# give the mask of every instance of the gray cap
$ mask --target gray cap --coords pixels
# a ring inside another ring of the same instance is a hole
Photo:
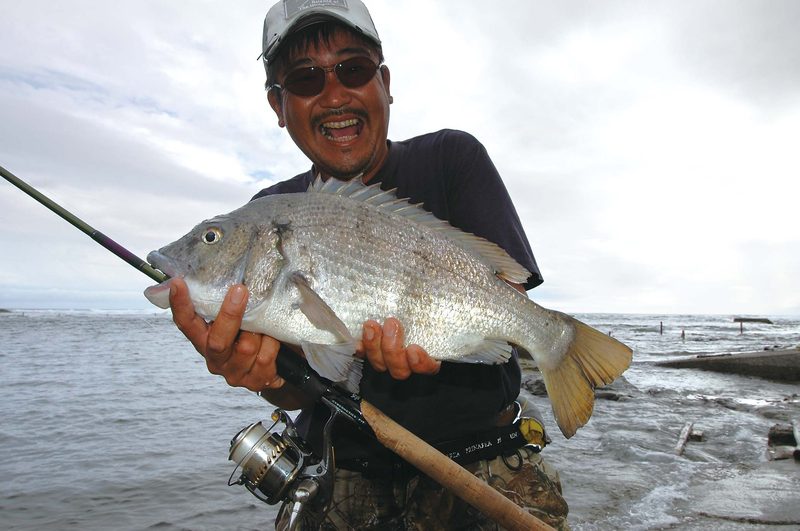
[[[359,0],[281,0],[271,7],[266,16],[263,31],[262,56],[265,66],[273,61],[281,44],[288,36],[297,31],[316,23],[332,20],[338,21],[362,34],[380,46],[381,42],[371,17],[365,5]]]

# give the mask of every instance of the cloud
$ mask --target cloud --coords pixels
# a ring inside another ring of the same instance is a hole
[[[484,143],[505,180],[547,280],[532,296],[546,305],[576,311],[793,313],[800,305],[790,272],[797,270],[799,251],[793,217],[800,167],[793,143],[800,134],[798,3],[788,0],[765,3],[712,0],[692,2],[528,2],[512,0],[498,4],[375,0],[369,2],[392,74],[393,105],[390,138],[401,139],[444,127],[466,129]],[[258,54],[265,4],[256,1],[179,3],[75,0],[70,5],[35,0],[8,4],[0,21],[0,162],[141,255],[181,235],[197,221],[237,207],[265,185],[308,169],[309,163],[278,125],[266,102]],[[131,281],[125,265],[11,187],[0,187],[0,222],[9,227],[0,242],[15,262],[0,264],[0,306],[31,304],[83,304],[105,300],[146,305],[139,291],[149,280]],[[38,251],[45,248],[53,258],[44,261]]]

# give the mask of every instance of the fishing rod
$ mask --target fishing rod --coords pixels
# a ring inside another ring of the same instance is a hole
[[[552,528],[520,507],[430,445],[395,422],[358,395],[346,393],[315,373],[301,356],[279,353],[276,359],[278,374],[291,384],[330,409],[331,415],[323,430],[323,456],[317,457],[298,433],[290,417],[280,408],[273,413],[274,425],[267,430],[260,421],[243,429],[231,441],[229,459],[237,463],[228,485],[241,484],[259,499],[269,504],[283,502],[276,524],[277,530],[292,530],[304,528],[304,524],[317,521],[332,496],[334,463],[331,439],[334,420],[342,417],[374,436],[381,444],[507,529],[514,530],[548,530]],[[0,174],[9,182],[64,219],[121,259],[160,284],[170,277],[135,255],[110,238],[86,223],[1,166]],[[284,432],[271,431],[279,421],[285,426]],[[239,468],[243,471],[235,482],[231,481]]]
[[[0,174],[9,182],[89,236],[96,242],[157,282],[161,283],[167,280],[169,276],[154,268],[149,263],[135,255],[106,235],[90,226],[79,218],[62,207],[27,183],[0,165]]]

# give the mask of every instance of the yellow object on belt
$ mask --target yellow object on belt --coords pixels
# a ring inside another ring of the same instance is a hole
[[[546,444],[543,425],[533,418],[521,418],[520,420],[519,429],[525,439],[528,443],[536,445],[543,449]]]

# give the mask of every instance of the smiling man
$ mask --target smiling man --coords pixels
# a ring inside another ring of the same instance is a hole
[[[268,99],[279,123],[313,164],[309,170],[259,192],[256,196],[305,191],[316,176],[376,183],[418,203],[455,226],[496,243],[533,274],[519,290],[531,289],[542,282],[533,254],[502,180],[483,146],[470,134],[447,129],[402,141],[387,140],[391,97],[389,68],[384,63],[380,39],[366,7],[359,0],[318,0],[311,2],[283,0],[269,9],[264,26],[262,54],[267,76]],[[520,390],[521,373],[516,354],[504,365],[439,363],[417,345],[405,345],[403,324],[388,315],[383,323],[367,321],[357,354],[367,359],[359,390],[363,397],[409,430],[451,455],[460,455],[459,463],[524,508],[557,528],[566,528],[567,507],[557,475],[540,458],[544,435],[537,446],[518,436],[513,443],[486,446],[485,442],[519,430],[521,419],[536,416],[516,403]],[[324,529],[496,529],[494,524],[347,423],[337,423],[334,432],[336,470],[333,500],[320,526]],[[229,384],[255,390],[272,403],[287,409],[302,409],[297,421],[302,435],[320,453],[322,428],[329,414],[327,408],[312,403],[277,374],[275,360],[279,351],[290,349],[270,337],[239,330],[248,295],[245,286],[232,286],[216,320],[209,324],[194,312],[184,281],[175,278],[169,292],[175,323],[204,357],[211,373],[223,375]]]

